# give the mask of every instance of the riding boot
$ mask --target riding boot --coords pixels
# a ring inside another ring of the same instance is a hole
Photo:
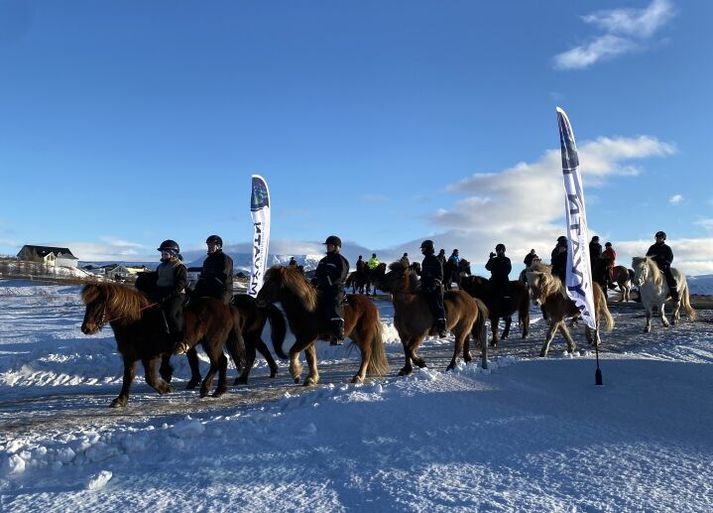
[[[345,337],[344,330],[344,321],[341,319],[332,319],[330,322],[332,331],[332,335],[330,339],[330,345],[342,345]]]
[[[436,321],[436,327],[440,338],[444,338],[447,337],[448,333],[446,325],[446,320],[442,318],[441,318]]]

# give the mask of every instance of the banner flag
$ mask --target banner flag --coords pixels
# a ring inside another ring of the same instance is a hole
[[[270,202],[269,191],[265,179],[259,175],[252,175],[251,179],[252,183],[251,192],[251,216],[253,224],[252,264],[247,294],[255,298],[262,285],[267,262],[270,232]]]
[[[581,314],[584,321],[590,328],[595,329],[595,319],[594,298],[591,267],[588,243],[588,231],[584,198],[577,151],[574,136],[571,125],[567,116],[563,109],[556,107],[560,138],[562,166],[565,194],[565,211],[566,215],[568,246],[566,280],[565,284],[568,297],[574,301]]]

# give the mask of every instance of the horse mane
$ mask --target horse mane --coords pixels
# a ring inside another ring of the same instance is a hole
[[[400,261],[395,261],[388,265],[388,270],[401,274],[401,276],[405,278],[407,285],[406,292],[415,292],[420,290],[420,280],[417,275],[415,271],[408,266],[404,266]]]
[[[140,292],[126,286],[112,283],[97,283],[85,285],[81,293],[81,297],[86,306],[93,302],[102,299],[106,302],[107,312],[111,312],[111,317],[118,317],[130,321],[135,321],[141,318],[142,311],[149,305],[149,299]]]
[[[306,310],[312,312],[316,310],[318,297],[316,289],[309,283],[302,272],[298,269],[276,265],[267,270],[265,277],[265,282],[275,280],[280,282],[282,286],[288,290],[297,297],[304,306]]]
[[[663,281],[663,274],[658,267],[655,261],[650,257],[647,256],[643,257],[632,257],[632,266],[635,268],[643,266],[647,266],[651,272],[652,280],[654,285],[658,288],[662,287]]]
[[[534,272],[546,273],[551,275],[551,266],[543,263],[541,260],[535,261],[533,259],[533,261],[529,269]]]

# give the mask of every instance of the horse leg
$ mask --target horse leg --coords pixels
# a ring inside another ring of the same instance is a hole
[[[499,324],[499,317],[495,316],[491,316],[490,319],[491,328],[492,334],[491,347],[497,347],[499,340],[498,334]]]
[[[244,335],[246,354],[246,360],[241,373],[234,381],[233,385],[247,384],[250,372],[254,364],[256,356],[256,344],[252,335]]]
[[[171,354],[169,353],[163,353],[161,360],[161,364],[159,369],[159,373],[161,377],[165,382],[170,383],[172,378],[173,368],[170,364],[170,360]]]
[[[269,367],[270,371],[270,378],[275,378],[278,372],[278,366],[271,353],[267,346],[261,338],[257,338],[255,342],[255,347],[265,359]]]
[[[357,336],[356,331],[352,331],[352,338],[359,348],[361,352],[361,357],[362,357],[359,369],[356,375],[351,380],[352,383],[359,383],[364,381],[368,369],[368,365],[371,358],[372,352],[371,339],[373,334],[369,337],[361,336]]]
[[[129,389],[135,375],[135,371],[136,361],[131,361],[124,357],[124,367],[122,387],[119,396],[113,400],[110,404],[111,407],[124,407],[128,403]]]
[[[505,318],[505,325],[501,338],[504,339],[508,338],[512,322],[512,316],[508,314]]]
[[[651,324],[652,322],[651,317],[652,319],[651,307],[647,305],[646,307],[645,305],[646,315],[646,320],[644,329],[644,333],[649,333],[651,330]]]
[[[197,351],[194,346],[186,352],[186,356],[188,360],[189,366],[191,370],[191,378],[186,385],[186,389],[189,390],[195,389],[201,382],[202,379],[199,368],[199,360],[197,355]]]
[[[665,302],[661,302],[661,304],[656,306],[659,310],[663,326],[667,328],[670,326],[670,322],[669,322],[665,312]]]
[[[680,320],[680,314],[681,300],[674,302],[672,308],[672,325],[676,325]]]
[[[307,386],[315,385],[319,383],[319,373],[317,367],[317,357],[315,343],[311,343],[305,350],[305,357],[307,361],[309,369],[309,372],[305,380],[304,385]]]
[[[468,336],[468,332],[456,332],[455,335],[455,339],[454,350],[452,358],[445,371],[449,371],[455,369],[457,362],[458,356],[463,349],[464,343],[464,338]]]
[[[555,322],[553,321],[549,326],[548,331],[546,335],[546,339],[541,349],[540,356],[542,357],[546,357],[551,343],[553,339],[560,324],[563,324],[563,321],[559,321]]]
[[[565,324],[566,323],[562,323],[560,327],[560,331],[566,340],[567,346],[567,352],[572,353],[576,348],[576,344],[572,338],[570,333]]]
[[[406,340],[402,339],[402,344],[404,352],[405,362],[404,366],[398,373],[399,376],[407,375],[411,374],[413,369],[412,364],[411,352],[409,342],[411,341],[407,339]]]
[[[472,361],[472,357],[470,351],[470,346],[471,338],[470,336],[466,336],[463,347],[463,358],[465,363],[467,364],[471,362]]]
[[[145,381],[160,394],[169,393],[172,389],[169,384],[157,375],[156,370],[156,364],[160,358],[156,357],[149,359],[142,359],[142,363],[145,371]]]
[[[423,357],[420,356],[417,352],[423,339],[424,338],[417,337],[412,340],[410,345],[411,353],[411,358],[414,364],[420,368],[424,368],[427,367],[426,363]]]
[[[227,372],[228,360],[225,354],[221,350],[220,354],[218,358],[218,385],[212,396],[217,398],[223,395],[227,390]]]

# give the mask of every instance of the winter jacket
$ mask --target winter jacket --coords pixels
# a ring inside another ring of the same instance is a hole
[[[486,270],[491,271],[491,277],[490,279],[491,283],[499,285],[507,284],[509,280],[509,275],[512,269],[511,262],[509,258],[503,255],[501,256],[495,256],[489,259],[485,266]]]
[[[425,256],[422,262],[421,269],[421,277],[422,285],[426,288],[431,288],[442,285],[443,281],[443,267],[439,259],[434,255],[430,254]]]
[[[318,264],[315,274],[315,284],[318,289],[329,291],[340,291],[344,289],[344,285],[349,271],[349,264],[345,257],[335,251],[327,254]]]
[[[661,270],[665,269],[671,266],[674,257],[671,248],[663,242],[654,244],[647,250],[646,256],[653,258]]]
[[[226,301],[230,301],[233,293],[233,262],[231,258],[220,249],[213,253],[209,253],[203,263],[202,269],[199,280],[196,286],[196,293],[205,295]]]

